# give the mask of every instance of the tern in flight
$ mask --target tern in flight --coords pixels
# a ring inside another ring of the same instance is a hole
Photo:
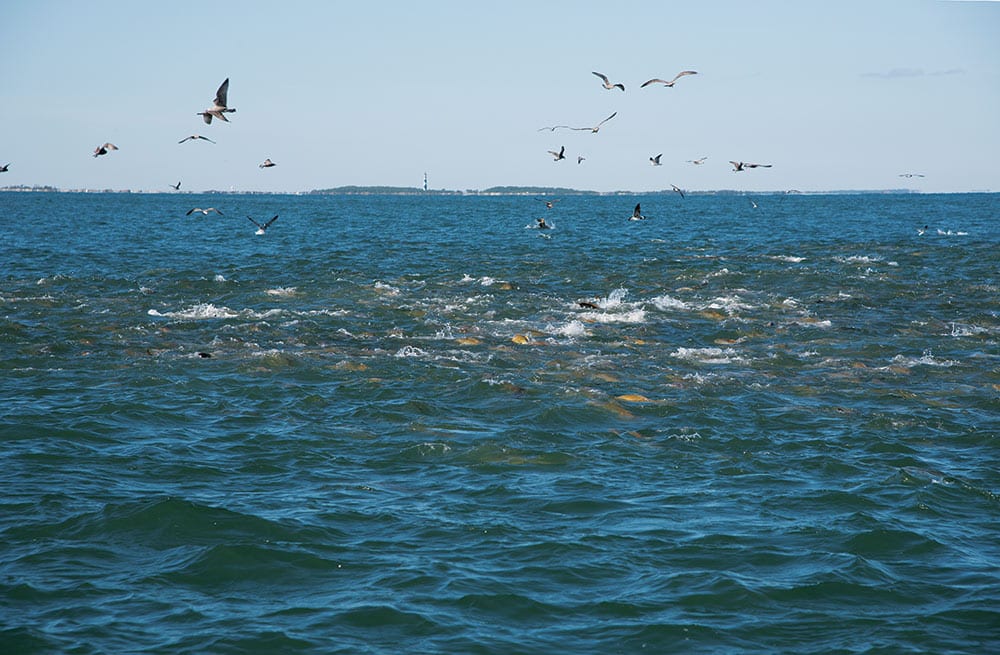
[[[227,100],[229,81],[227,77],[217,90],[216,96],[213,102],[213,106],[197,114],[202,116],[206,124],[211,124],[213,117],[225,122],[229,122],[224,113],[231,113],[237,110],[227,107]]]
[[[259,228],[255,233],[257,235],[263,235],[269,226],[277,220],[278,215],[276,215],[263,224],[260,223],[248,216],[246,217]]]
[[[733,172],[741,172],[747,169],[756,168],[758,167],[769,168],[773,166],[769,164],[762,164],[739,162],[730,160],[730,162],[734,167]]]
[[[657,78],[650,79],[642,84],[640,89],[652,84],[661,84],[666,87],[673,87],[676,81],[680,78],[687,75],[696,75],[698,71],[686,70],[677,74],[674,78],[669,81]]]
[[[564,154],[565,148],[563,145],[558,152],[554,151],[547,151],[554,157],[554,161],[558,161],[565,158]]]
[[[186,214],[188,216],[195,212],[199,212],[203,215],[207,215],[211,212],[214,212],[220,215],[224,215],[221,211],[213,207],[205,208],[196,207],[189,210]]]
[[[609,116],[598,123],[594,127],[589,127],[569,128],[578,131],[585,131],[589,130],[593,133],[597,133],[602,125],[616,116],[618,112],[614,112]]]
[[[277,165],[268,158],[267,158],[258,166],[261,168],[266,168],[275,166]]]
[[[611,90],[615,88],[620,88],[624,93],[625,89],[624,84],[618,83],[613,84],[609,81],[608,77],[601,73],[597,72],[591,72],[593,74],[601,79],[603,83],[603,87],[606,89]]]
[[[687,160],[688,163],[691,163],[695,165],[700,165],[704,163],[707,159],[709,157],[705,156],[695,160]]]
[[[199,135],[191,135],[186,137],[178,142],[180,144],[190,140],[204,140],[214,144],[216,142],[206,137]]]
[[[659,154],[654,157],[650,157],[649,160],[653,166],[659,166],[661,165],[660,158],[662,157],[662,153],[660,154]]]
[[[641,214],[640,203],[637,203],[635,207],[632,216],[628,219],[631,221],[645,220],[646,217]]]
[[[108,154],[109,151],[118,149],[118,147],[111,143],[105,143],[94,150],[93,156],[96,157]]]

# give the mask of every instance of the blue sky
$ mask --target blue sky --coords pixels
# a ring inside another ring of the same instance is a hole
[[[688,189],[803,190],[914,188],[930,192],[1000,189],[1000,2],[884,0],[845,1],[563,2],[245,2],[231,3],[20,0],[0,5],[0,164],[11,163],[0,184],[49,184],[61,187],[161,190],[180,180],[184,190],[217,189],[299,191],[345,185],[419,186],[426,170],[432,188],[479,189],[497,185],[561,186],[599,190],[660,190],[675,184]],[[206,125],[196,113],[210,105],[217,87],[228,76],[231,123]],[[591,125],[617,111],[599,133],[537,130],[550,124]],[[638,87],[649,77],[671,77],[684,68],[699,71],[670,87]],[[771,168],[733,174],[730,159],[773,164]],[[626,84],[626,92],[604,90],[592,70]],[[107,140],[121,149],[98,159],[90,153]],[[546,151],[566,146],[567,160],[555,162]],[[218,142],[176,142],[193,133]],[[270,170],[257,167],[266,157],[279,164]],[[651,167],[649,157],[661,153],[663,166]],[[686,161],[708,155],[702,167]],[[910,171],[924,178],[899,178]]]

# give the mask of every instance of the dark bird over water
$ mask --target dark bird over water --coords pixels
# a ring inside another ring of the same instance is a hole
[[[672,190],[677,193],[684,199],[685,195],[682,189],[681,189],[675,185],[671,184]]]
[[[262,224],[258,222],[251,217],[247,216],[248,219],[258,227],[258,230],[254,233],[258,235],[263,235],[269,226],[277,220],[278,215],[276,215],[266,222]]]
[[[612,84],[609,80],[604,74],[597,72],[591,72],[602,80],[604,88],[610,90],[617,88],[621,89],[624,93],[625,89],[624,84],[618,83]]]
[[[216,142],[206,137],[199,135],[191,135],[186,137],[178,142],[179,144],[191,140],[204,140],[214,144]]]
[[[652,84],[661,84],[667,87],[673,87],[676,81],[680,78],[687,75],[694,75],[698,72],[690,70],[685,70],[677,74],[674,78],[669,81],[657,78],[650,79],[642,84],[640,89]]]
[[[633,214],[629,219],[633,221],[641,220],[645,220],[646,217],[643,215],[641,213],[640,203],[637,203],[634,209]]]
[[[207,208],[193,208],[189,210],[186,214],[188,216],[195,212],[199,212],[204,215],[208,215],[210,212],[214,212],[220,215],[224,215],[221,211],[213,207]]]
[[[564,154],[565,148],[563,145],[558,152],[554,151],[547,151],[554,157],[554,161],[558,161],[565,158]]]
[[[175,190],[179,190],[181,185],[181,183],[180,181],[175,184],[168,185]]]
[[[558,199],[549,200],[541,198],[535,198],[535,199],[544,203],[548,209],[552,209],[554,204],[555,203],[559,201]]]
[[[94,150],[93,156],[96,157],[108,154],[109,151],[118,149],[118,147],[111,143],[105,143]]]
[[[229,81],[227,77],[218,89],[212,106],[204,111],[197,114],[202,116],[206,124],[211,124],[213,117],[225,122],[229,122],[224,113],[231,113],[237,110],[227,107],[227,100]]]

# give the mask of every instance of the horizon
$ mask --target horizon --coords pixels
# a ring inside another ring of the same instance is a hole
[[[502,10],[445,1],[396,8],[388,21],[379,7],[300,2],[293,12],[250,1],[239,12],[185,1],[168,7],[138,6],[115,0],[84,6],[45,0],[7,7],[0,30],[10,53],[0,63],[0,104],[8,114],[0,133],[0,184],[80,189],[153,190],[181,181],[187,188],[297,194],[328,187],[332,178],[341,186],[421,186],[425,171],[434,189],[482,189],[504,179],[511,185],[654,193],[675,184],[686,189],[741,189],[751,194],[776,189],[810,189],[813,193],[904,188],[926,193],[993,192],[1000,184],[993,153],[1000,149],[1000,124],[992,114],[1000,98],[1000,3],[894,0],[824,4],[771,1],[750,7],[733,0],[666,6],[630,2],[616,8],[613,30],[600,10],[582,11],[577,3],[511,3]],[[224,79],[229,79],[229,122],[206,125],[200,116]],[[697,70],[669,87],[640,84],[654,77],[669,79],[682,70]],[[624,84],[626,91],[604,89],[594,70]],[[733,172],[730,160],[766,164],[772,167]],[[96,145],[114,142],[120,149],[93,158]],[[548,153],[566,147],[566,160],[557,161]],[[192,134],[214,140],[177,143]],[[206,59],[202,44],[210,44],[217,57]],[[588,129],[605,118],[598,133]],[[662,166],[649,164],[660,153]],[[278,165],[260,168],[266,158]]]

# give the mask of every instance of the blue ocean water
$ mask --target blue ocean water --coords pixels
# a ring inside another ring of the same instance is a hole
[[[1000,195],[787,195],[741,196],[566,196],[548,210],[532,197],[0,193],[4,221],[0,302],[0,653],[741,653],[985,653],[1000,646]],[[262,237],[244,216],[263,219],[280,217]],[[225,215],[183,215],[194,206],[217,206]],[[638,201],[648,220],[627,221]],[[542,215],[555,229],[532,229]]]

